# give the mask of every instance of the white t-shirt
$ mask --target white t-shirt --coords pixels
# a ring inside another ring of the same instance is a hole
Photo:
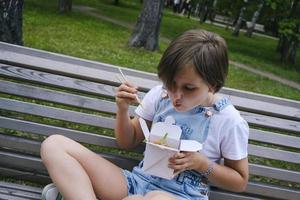
[[[201,152],[205,154],[211,161],[219,162],[221,158],[225,158],[233,160],[240,160],[247,157],[247,152],[249,132],[249,128],[247,122],[241,117],[239,113],[231,103],[218,112],[215,112],[211,119],[208,131],[208,135],[207,138],[203,144],[203,149]],[[136,114],[146,120],[153,121],[156,103],[164,96],[165,92],[161,85],[159,85],[151,89],[145,96],[142,101],[143,106],[138,106],[136,110],[135,109]]]

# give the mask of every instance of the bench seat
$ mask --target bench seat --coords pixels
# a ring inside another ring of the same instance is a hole
[[[0,199],[39,199],[42,187],[51,181],[46,170],[41,161],[39,154],[41,142],[48,136],[54,134],[61,134],[80,142],[123,168],[130,169],[140,161],[145,145],[143,144],[130,151],[120,150],[117,145],[113,133],[115,122],[116,105],[114,100],[115,88],[120,84],[116,76],[119,67],[111,65],[19,46],[4,43],[0,43],[0,113],[0,176],[4,178],[0,184]],[[229,97],[231,101],[250,125],[249,151],[250,169],[251,178],[245,192],[241,193],[234,193],[219,189],[213,186],[210,199],[214,200],[223,199],[233,200],[238,199],[287,199],[296,200],[300,199],[300,102],[228,88],[223,88],[219,94]],[[155,74],[138,71],[126,68],[122,68],[128,79],[138,85],[141,99],[150,88],[160,83]],[[23,181],[34,183],[34,187],[17,183]],[[130,115],[134,115],[134,104],[130,109]],[[16,182],[11,184],[8,180],[12,179]]]

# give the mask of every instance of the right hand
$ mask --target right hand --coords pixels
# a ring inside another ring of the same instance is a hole
[[[124,82],[126,83],[122,83],[117,89],[115,97],[116,97],[116,101],[117,105],[120,110],[128,110],[129,106],[131,103],[135,103],[137,102],[136,97],[138,90],[137,92],[137,87],[130,83],[128,82]]]

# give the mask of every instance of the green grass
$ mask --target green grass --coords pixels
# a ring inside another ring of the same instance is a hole
[[[157,65],[164,49],[166,48],[167,43],[161,40],[160,43],[160,50],[155,52],[151,52],[140,49],[130,48],[127,44],[131,34],[131,30],[108,22],[102,21],[91,16],[77,12],[72,12],[62,15],[57,13],[57,2],[53,0],[46,3],[42,3],[36,0],[29,0],[25,2],[24,17],[24,42],[26,46],[88,59],[155,73]],[[226,86],[238,89],[266,94],[298,100],[300,100],[300,91],[295,89],[290,88],[274,81],[258,76],[237,68],[231,67]],[[240,59],[246,64],[249,60],[252,62],[266,62],[265,58],[261,58],[257,55],[250,57],[251,52],[255,52],[262,47],[246,46],[257,39],[259,44],[265,40],[270,43],[274,42],[264,38],[245,39],[243,36],[237,39],[241,43],[246,41],[247,45],[237,44],[230,40],[229,32],[224,29],[207,24],[201,26],[209,30],[212,29],[225,37],[229,41],[229,46],[231,58]],[[125,0],[120,6],[115,6],[109,1],[84,1],[76,0],[73,4],[80,3],[96,7],[99,13],[127,22],[133,23],[136,19],[139,13],[139,3],[133,4],[127,4]],[[199,24],[192,20],[173,15],[168,11],[166,11],[161,26],[161,36],[171,39],[185,30],[192,28],[199,27]],[[299,73],[296,73],[288,67],[283,70],[281,66],[277,65],[272,68],[278,70],[278,74],[286,75],[291,80],[297,79]],[[238,52],[239,45],[245,49]],[[247,51],[247,54],[242,54],[243,51]],[[237,53],[232,49],[236,49]],[[256,63],[255,66],[260,66]]]
[[[199,24],[199,22],[194,20],[188,20],[184,17],[172,15],[174,14],[166,9],[162,18],[161,31],[161,36],[171,39],[175,37],[184,31],[193,28],[202,28],[219,34],[227,40],[231,60],[238,61],[259,69],[271,72],[275,74],[300,83],[300,56],[298,52],[296,63],[295,65],[288,64],[280,62],[278,53],[275,52],[277,44],[277,40],[270,39],[255,35],[251,38],[246,37],[242,32],[239,37],[231,36],[231,30],[229,30],[209,24]],[[133,1],[128,6],[127,1],[123,1],[122,5],[116,6],[110,3],[112,1],[89,1],[88,5],[98,8],[98,13],[127,23],[134,24],[140,11],[139,2]],[[74,2],[81,5],[88,4],[84,2],[86,1],[78,0]],[[130,6],[135,2],[134,6]]]

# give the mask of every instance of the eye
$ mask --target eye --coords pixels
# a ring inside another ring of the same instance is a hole
[[[192,91],[196,89],[196,87],[192,86],[185,86],[184,89],[188,91]]]

